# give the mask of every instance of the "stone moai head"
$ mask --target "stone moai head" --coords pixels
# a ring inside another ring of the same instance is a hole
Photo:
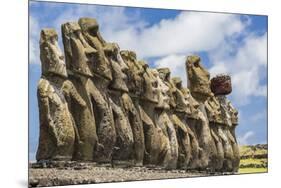
[[[176,89],[175,95],[176,111],[184,112],[188,114],[192,113],[191,112],[189,99],[187,98],[190,96],[186,96],[183,91],[185,89],[182,86],[182,81],[180,77],[174,77],[171,79]],[[187,90],[186,92],[188,92]]]
[[[129,89],[130,93],[132,93],[138,96],[142,94],[143,93],[144,85],[144,78],[143,80],[144,69],[142,65],[138,63],[136,53],[133,51],[123,50],[121,51],[120,52],[121,58],[128,68],[125,72],[127,76],[127,85]]]
[[[55,74],[63,77],[67,77],[67,74],[65,65],[64,61],[64,57],[58,45],[58,36],[57,32],[53,29],[44,29],[41,31],[40,42],[40,58],[42,65],[42,75],[47,76],[50,74]]]
[[[169,68],[161,68],[157,69],[159,73],[160,78],[168,85],[169,89],[168,96],[169,94],[170,101],[169,99],[170,103],[169,101],[170,104],[169,104],[171,108],[175,108],[176,107],[176,103],[175,100],[174,95],[176,91],[176,89],[174,85],[171,80],[171,73]]]
[[[156,104],[158,103],[158,83],[157,79],[154,75],[149,67],[149,66],[145,61],[142,60],[138,61],[138,63],[143,69],[144,71],[143,77],[144,81],[144,87],[142,96],[144,100],[146,100]]]
[[[236,108],[234,108],[230,101],[228,101],[229,113],[230,111],[232,125],[236,126],[237,124],[238,126],[238,112]]]
[[[81,75],[88,76],[90,77],[93,76],[88,65],[90,58],[89,59],[90,54],[94,54],[96,51],[92,47],[90,51],[88,48],[86,52],[87,45],[81,33],[81,29],[78,23],[74,22],[68,22],[64,24],[62,24],[62,33],[64,46],[66,57],[66,64],[68,71],[72,74],[77,73]]]
[[[93,36],[96,36],[98,34],[99,30],[99,25],[96,19],[92,18],[91,18],[83,17],[85,18],[80,18],[78,22],[80,26],[83,31],[88,33]]]
[[[181,90],[182,88],[182,81],[180,77],[173,77],[172,80],[173,83],[177,89]]]
[[[125,64],[123,60],[120,56],[120,49],[117,43],[108,43],[108,45],[107,46],[111,49],[106,51],[107,53],[107,57],[108,57],[111,64],[112,72],[112,78],[113,78],[109,86],[111,89],[127,92],[129,91],[127,85],[126,86],[127,79],[127,75],[125,74],[128,69],[127,65]]]
[[[191,55],[193,56],[188,56],[186,60],[186,69],[189,82],[189,85],[192,96],[197,100],[201,102],[205,102],[211,95],[210,82],[210,75],[208,71],[201,65],[201,61],[200,57],[196,55]]]
[[[151,69],[151,71],[154,76],[157,80],[158,84],[157,83],[158,87],[157,91],[158,95],[158,103],[156,107],[156,108],[161,109],[170,109],[169,102],[170,104],[170,98],[168,93],[169,91],[169,87],[165,83],[160,77],[160,75],[157,69]]]
[[[158,69],[157,69],[159,73],[159,75],[162,80],[167,82],[170,81],[171,76],[171,72],[170,72],[169,68],[160,68]]]
[[[96,75],[98,75],[106,80],[111,81],[112,79],[112,74],[110,65],[109,61],[106,56],[105,52],[109,51],[113,51],[113,49],[108,49],[113,46],[109,44],[101,37],[99,30],[99,25],[96,19],[92,18],[82,17],[84,18],[80,18],[78,22],[82,30],[83,35],[90,46],[96,49],[98,51],[97,52],[91,60],[90,68],[92,72]]]

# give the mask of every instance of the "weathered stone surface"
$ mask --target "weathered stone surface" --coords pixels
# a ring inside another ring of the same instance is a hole
[[[113,78],[109,86],[109,90],[110,104],[112,108],[117,138],[113,153],[112,158],[114,164],[119,163],[128,163],[126,164],[132,163],[133,158],[133,144],[134,142],[133,137],[133,133],[130,124],[129,118],[125,112],[122,96],[125,93],[129,91],[126,85],[126,76],[124,72],[123,72],[126,67],[126,65],[121,66],[122,61],[119,61],[122,59],[118,59],[118,54],[120,53],[118,44],[113,43],[108,45],[113,50],[107,52],[107,56],[111,65]]]
[[[239,165],[239,150],[235,134],[235,129],[238,124],[238,112],[226,97],[231,91],[231,78],[227,76],[216,76],[210,81],[209,73],[201,64],[199,55],[188,56],[185,63],[189,87],[183,87],[181,79],[177,77],[171,78],[171,71],[167,68],[150,68],[148,63],[142,60],[138,60],[135,52],[126,50],[121,51],[117,43],[108,43],[102,38],[97,21],[91,18],[81,18],[76,22],[68,22],[61,25],[65,59],[57,44],[58,36],[54,29],[42,29],[40,43],[40,57],[42,64],[42,75],[38,87],[38,99],[40,118],[40,135],[37,156],[38,162],[51,161],[84,161],[117,167],[144,166],[154,168],[193,170],[200,170],[228,172],[237,172]],[[74,170],[84,170],[84,166],[77,166]],[[34,179],[33,184],[39,184]]]
[[[112,80],[112,73],[110,67],[110,63],[106,57],[105,51],[108,50],[112,50],[111,48],[106,46],[108,45],[102,37],[99,31],[99,26],[96,20],[92,18],[80,18],[78,22],[83,32],[83,35],[90,46],[96,49],[97,52],[95,57],[94,58],[93,57],[90,65],[93,73],[101,76],[106,79]]]
[[[192,56],[188,56],[186,60],[186,69],[189,82],[190,86],[190,90],[193,97],[200,102],[204,102],[211,95],[210,84],[210,77],[209,73],[201,64],[201,60],[199,56],[194,55]]]
[[[211,79],[211,91],[216,95],[226,95],[231,93],[232,91],[231,83],[231,79],[229,75],[217,75],[217,76]]]
[[[42,65],[42,76],[39,82],[37,92],[38,98],[40,126],[40,133],[39,144],[36,156],[37,161],[46,160],[71,160],[74,148],[75,136],[75,123],[69,110],[65,97],[63,93],[64,85],[67,76],[65,66],[63,62],[63,56],[62,56],[57,43],[57,33],[52,29],[44,29],[41,31],[40,48],[40,57]],[[79,97],[79,101],[85,106],[85,102]],[[74,93],[73,89],[66,92],[70,92]]]

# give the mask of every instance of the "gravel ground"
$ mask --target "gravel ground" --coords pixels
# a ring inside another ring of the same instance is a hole
[[[167,170],[154,168],[138,167],[123,168],[117,167],[109,167],[97,166],[93,164],[80,163],[73,165],[40,166],[32,164],[29,170],[29,187],[56,186],[62,185],[79,184],[89,184],[111,182],[118,182],[140,180],[165,179],[170,178],[193,177],[211,175],[204,172],[188,172],[184,170]]]

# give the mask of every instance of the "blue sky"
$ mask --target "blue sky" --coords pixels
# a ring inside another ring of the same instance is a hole
[[[29,133],[30,159],[34,160],[38,142],[39,120],[36,91],[41,72],[39,53],[39,35],[42,28],[48,27],[55,28],[59,34],[59,42],[62,49],[60,25],[68,21],[76,21],[81,17],[92,17],[98,20],[103,37],[109,42],[117,42],[122,49],[127,49],[136,51],[138,58],[147,60],[151,67],[170,67],[172,75],[181,77],[185,86],[187,82],[184,66],[185,57],[190,54],[197,54],[201,56],[203,65],[209,70],[212,76],[221,73],[227,73],[231,75],[233,84],[233,92],[228,96],[239,112],[239,125],[236,130],[239,144],[248,144],[267,143],[267,17],[263,16],[184,11],[120,7],[42,2],[32,1],[30,5],[30,46],[29,53],[30,57],[29,70]]]

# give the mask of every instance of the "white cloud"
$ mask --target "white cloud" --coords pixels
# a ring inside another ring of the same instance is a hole
[[[240,145],[249,145],[250,143],[251,138],[253,138],[255,134],[253,131],[249,131],[247,132],[243,135],[240,137],[238,136],[237,140],[238,139],[239,146]]]
[[[251,22],[250,17],[244,17],[243,22],[240,15],[203,12],[191,12],[183,11],[174,18],[162,20],[158,23],[151,25],[141,18],[138,10],[133,14],[128,15],[124,7],[110,7],[82,5],[69,7],[64,11],[54,20],[45,22],[40,22],[31,16],[31,31],[36,34],[31,34],[30,53],[31,62],[39,63],[39,48],[38,44],[40,29],[43,27],[53,27],[58,31],[59,35],[60,46],[62,47],[60,27],[61,24],[68,21],[77,21],[79,17],[85,17],[85,16],[97,18],[101,28],[105,40],[118,43],[122,49],[127,49],[136,51],[139,58],[147,58],[156,57],[155,65],[158,67],[170,67],[173,76],[181,76],[183,83],[186,86],[185,55],[200,52],[206,52],[210,60],[213,64],[210,70],[211,75],[218,73],[228,73],[232,75],[233,91],[232,95],[236,105],[244,105],[248,103],[251,96],[266,96],[267,88],[265,84],[261,84],[261,80],[266,76],[267,50],[267,35],[258,36],[248,31],[247,28]],[[243,38],[243,44],[238,40],[239,36]]]
[[[262,111],[257,113],[251,117],[250,118],[250,122],[254,125],[260,122],[260,121],[264,121],[262,122],[266,121],[267,115],[267,110],[262,110]]]
[[[30,58],[29,63],[34,63],[32,64],[40,63],[39,56],[39,39],[40,31],[38,22],[34,17],[30,16],[29,19],[29,28],[29,56]]]
[[[182,55],[171,55],[167,56],[158,60],[154,63],[156,67],[167,67],[170,69],[172,77],[175,76],[180,76],[183,82],[183,86],[186,86],[187,82],[187,77],[184,64],[185,64],[185,62],[186,56]]]
[[[239,105],[243,105],[248,104],[251,96],[267,96],[267,88],[266,83],[262,83],[262,81],[267,75],[267,70],[266,66],[267,62],[267,33],[261,36],[254,35],[250,33],[249,35],[245,37],[244,41],[241,46],[234,46],[236,52],[234,55],[230,55],[232,51],[222,49],[224,53],[223,57],[220,52],[213,51],[210,55],[211,62],[213,62],[213,66],[210,70],[212,76],[219,73],[226,73],[230,74],[232,78],[233,90],[232,96],[235,102]]]
[[[246,21],[245,23],[240,20],[239,16],[227,14],[196,12],[189,12],[183,11],[178,16],[173,19],[162,19],[160,22],[149,27],[144,27],[140,30],[132,25],[128,28],[116,31],[112,30],[112,40],[117,41],[122,48],[132,49],[135,50],[140,57],[153,57],[166,56],[173,54],[203,51],[208,51],[213,49],[223,42],[225,38],[240,32],[246,27]]]

